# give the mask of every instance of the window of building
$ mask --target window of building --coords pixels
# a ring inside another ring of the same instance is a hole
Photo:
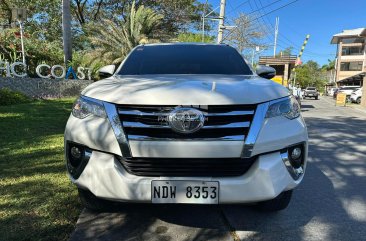
[[[361,46],[343,46],[342,49],[342,56],[351,55],[363,55],[363,47]]]
[[[342,40],[343,44],[354,43],[362,43],[366,42],[364,40],[364,38],[343,38]]]
[[[342,62],[341,65],[341,71],[362,71],[363,62],[362,61],[358,61],[356,62]]]

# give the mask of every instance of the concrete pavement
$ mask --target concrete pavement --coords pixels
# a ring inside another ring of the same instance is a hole
[[[366,114],[360,111],[345,107],[335,107],[333,102],[325,96],[318,100],[304,100],[302,112],[308,126],[310,139],[309,160],[306,175],[302,184],[295,190],[291,203],[286,210],[276,213],[264,213],[247,206],[235,205],[213,206],[203,206],[181,205],[176,206],[136,205],[120,205],[117,211],[112,213],[100,213],[84,210],[78,220],[76,229],[72,235],[70,240],[171,240],[310,240],[365,240],[366,232]]]

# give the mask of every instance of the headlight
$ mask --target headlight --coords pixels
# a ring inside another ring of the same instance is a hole
[[[293,95],[292,97],[287,97],[283,99],[274,101],[271,101],[268,109],[266,114],[266,118],[270,118],[279,116],[283,116],[289,119],[293,119],[299,117],[300,115],[300,107],[298,102]]]
[[[72,112],[73,116],[80,119],[86,118],[87,116],[92,115],[100,117],[106,117],[106,114],[105,109],[102,102],[91,98],[81,96],[77,99],[73,105]]]

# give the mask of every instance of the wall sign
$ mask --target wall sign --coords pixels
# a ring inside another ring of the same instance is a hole
[[[59,79],[69,79],[70,75],[74,79],[79,79],[83,80],[87,77],[91,81],[91,68],[79,67],[75,70],[70,66],[67,70],[63,65],[58,65],[50,66],[46,64],[41,64],[36,67],[36,74],[41,78],[48,79],[52,78]],[[0,73],[5,72],[5,77],[18,77],[22,78],[27,76],[27,73],[25,71],[28,66],[21,62],[17,62],[10,64],[8,62],[4,62],[0,61]],[[16,71],[16,67],[21,67],[23,70],[23,72]],[[48,74],[44,76],[43,72],[46,70]]]

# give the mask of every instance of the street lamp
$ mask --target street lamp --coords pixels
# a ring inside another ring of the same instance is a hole
[[[20,26],[20,30],[21,44],[22,52],[23,64],[26,65],[25,57],[25,53],[23,37],[23,21],[26,20],[26,9],[22,8],[12,8],[12,21],[17,22],[18,22],[19,26]]]
[[[265,48],[261,49],[260,48],[259,46],[256,46],[255,49],[252,50],[252,58],[251,63],[253,67],[254,64],[254,60],[256,52],[257,54],[263,51],[264,49],[265,51]]]

